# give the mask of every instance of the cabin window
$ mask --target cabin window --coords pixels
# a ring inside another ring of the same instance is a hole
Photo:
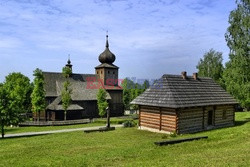
[[[222,119],[227,119],[227,117],[226,110],[224,110],[222,114]]]
[[[98,70],[97,73],[98,75]]]
[[[110,72],[111,71],[108,71],[108,75]]]
[[[112,73],[115,74],[115,72]]]
[[[101,73],[102,75],[102,70]]]

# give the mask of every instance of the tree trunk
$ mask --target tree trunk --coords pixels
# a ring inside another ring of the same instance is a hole
[[[38,111],[38,116],[37,120],[39,123],[40,119],[40,111]]]
[[[4,137],[4,123],[2,119],[1,120],[1,133],[3,139]]]
[[[67,118],[67,111],[65,109],[64,114],[64,119],[66,122]]]

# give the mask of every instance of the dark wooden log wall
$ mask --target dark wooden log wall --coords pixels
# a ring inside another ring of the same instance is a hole
[[[184,108],[179,110],[178,115],[178,133],[184,134],[185,133],[193,133],[195,132],[202,131],[204,126],[203,125],[204,121],[203,120],[203,107],[196,107],[194,108]],[[207,114],[204,114],[204,119],[206,119],[205,116]]]
[[[234,106],[232,105],[221,105],[217,106],[210,106],[202,107],[182,108],[178,113],[178,122],[177,131],[182,134],[185,133],[192,133],[206,130],[219,128],[233,126],[234,124]],[[213,111],[213,116],[212,125],[208,126],[208,113],[209,111]],[[223,116],[223,112],[225,112],[224,114]]]
[[[233,126],[234,124],[234,120],[235,109],[233,105],[226,105],[222,106],[217,106],[215,110],[215,121],[214,123],[217,128],[224,127]],[[224,114],[226,115],[223,115],[223,113],[224,111],[225,112]]]

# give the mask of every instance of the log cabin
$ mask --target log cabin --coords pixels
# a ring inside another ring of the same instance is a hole
[[[110,112],[110,116],[121,116],[124,114],[124,110],[122,98],[122,89],[118,83],[118,73],[119,67],[113,64],[116,58],[116,57],[109,49],[108,34],[106,37],[106,47],[104,51],[99,55],[99,60],[101,64],[95,67],[95,74],[82,74],[72,73],[69,78],[70,86],[72,92],[71,96],[72,102],[68,108],[67,115],[67,120],[81,119],[88,118],[94,118],[99,117],[97,103],[97,97],[98,89],[102,88],[106,89],[107,93],[107,99],[109,104]],[[44,80],[45,84],[44,85],[45,92],[46,110],[40,114],[40,120],[51,121],[64,120],[64,111],[62,106],[61,93],[65,79],[62,73],[56,72],[43,72]],[[65,66],[71,68],[72,72],[72,66],[70,58]],[[33,113],[33,119],[36,120],[38,116],[38,113]]]
[[[235,105],[238,104],[234,98],[229,94],[219,85],[210,78],[206,77],[198,77],[197,73],[194,73],[193,76],[187,76],[187,72],[182,72],[182,75],[173,75],[165,74],[148,89],[142,94],[133,100],[130,104],[137,104],[139,107],[139,129],[143,129],[158,132],[168,133],[175,132],[178,134],[193,133],[212,129],[233,126],[235,118]]]

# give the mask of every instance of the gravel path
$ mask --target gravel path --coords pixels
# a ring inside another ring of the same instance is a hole
[[[48,134],[61,133],[70,132],[77,131],[92,130],[98,129],[102,127],[105,127],[103,126],[94,126],[96,127],[91,127],[79,128],[69,129],[53,130],[49,131],[35,132],[27,132],[23,133],[11,134],[7,134],[3,137],[6,138],[10,138],[21,137],[32,136],[43,135]],[[115,128],[122,127],[123,127],[123,125],[112,125],[112,127],[117,127]],[[0,138],[2,138],[1,135]]]

